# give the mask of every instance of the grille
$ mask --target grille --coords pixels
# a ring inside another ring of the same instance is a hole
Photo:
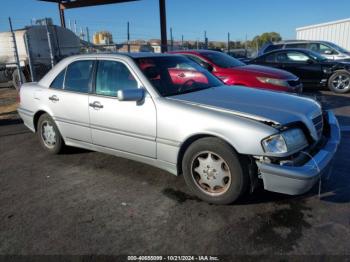
[[[317,132],[318,138],[321,138],[323,130],[323,116],[321,115],[318,116],[312,119],[312,121]]]

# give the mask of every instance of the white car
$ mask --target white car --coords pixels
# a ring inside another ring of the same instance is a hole
[[[223,85],[221,81],[194,62],[180,55],[134,54],[101,54],[99,55],[83,55],[67,58],[55,66],[40,82],[23,85],[20,91],[20,104],[18,111],[26,126],[36,133],[43,148],[52,153],[59,153],[64,145],[80,147],[140,161],[168,171],[176,175],[183,174],[187,184],[196,195],[206,201],[219,204],[232,203],[250,187],[252,191],[260,181],[266,190],[288,194],[301,194],[312,188],[335,154],[340,138],[339,126],[335,117],[331,112],[322,112],[320,105],[313,100],[299,96],[244,87]]]

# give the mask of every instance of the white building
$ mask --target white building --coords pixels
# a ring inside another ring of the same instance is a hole
[[[340,20],[332,22],[325,23],[313,25],[302,27],[296,29],[297,37],[298,40],[316,40],[329,41],[334,43],[350,51],[350,18],[348,19]]]

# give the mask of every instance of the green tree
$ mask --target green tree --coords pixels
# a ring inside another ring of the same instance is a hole
[[[279,33],[273,32],[266,32],[262,34],[254,37],[252,41],[249,43],[249,47],[256,49],[258,49],[263,45],[268,42],[277,42],[282,40],[282,38]]]

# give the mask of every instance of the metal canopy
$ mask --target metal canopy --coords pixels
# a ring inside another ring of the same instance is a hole
[[[136,1],[141,1],[139,0],[39,0],[37,1],[49,2],[58,4],[59,11],[61,24],[62,27],[65,27],[65,21],[64,10],[66,9],[86,7],[93,6],[109,4],[116,4],[120,3]],[[166,11],[165,0],[159,0],[160,23],[161,35],[161,48],[162,52],[167,52],[167,40],[166,17]]]
[[[110,4],[119,3],[135,1],[140,1],[138,0],[77,0],[73,1],[67,0],[40,0],[38,1],[52,2],[60,4],[62,7],[62,8],[66,9],[75,8],[92,6]]]

